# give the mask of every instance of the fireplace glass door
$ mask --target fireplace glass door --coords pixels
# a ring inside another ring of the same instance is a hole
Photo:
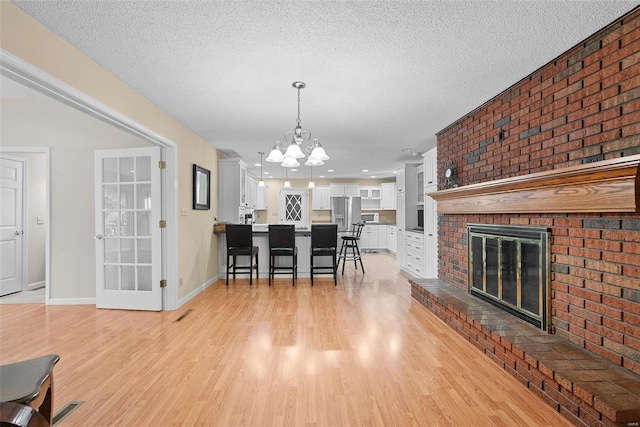
[[[547,237],[546,229],[541,232],[538,228],[478,226],[469,225],[469,240],[470,292],[540,327],[546,327],[546,317],[548,288],[546,247]]]

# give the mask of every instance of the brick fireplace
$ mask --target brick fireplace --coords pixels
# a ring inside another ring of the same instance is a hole
[[[477,209],[441,211],[442,207],[456,202],[437,198],[439,214],[439,278],[462,289],[469,287],[467,225],[471,223],[547,227],[551,230],[550,261],[550,331],[621,366],[640,374],[640,216],[636,207],[638,200],[638,178],[629,176],[633,190],[618,198],[608,198],[617,195],[620,188],[607,184],[615,181],[617,172],[608,172],[594,190],[592,182],[603,169],[599,165],[636,157],[640,152],[640,11],[638,7],[506,90],[437,134],[439,176],[449,160],[456,166],[458,188],[443,191],[467,191],[467,199],[457,199],[458,205],[478,203]],[[523,187],[534,189],[517,196]]]
[[[544,228],[549,230],[549,279],[548,336],[566,340],[576,346],[634,374],[640,374],[640,100],[640,8],[636,8],[444,129],[437,134],[438,175],[442,176],[447,164],[454,164],[458,186],[431,193],[438,204],[439,281],[469,293],[470,282],[468,225],[472,224]],[[563,391],[562,384],[554,383],[557,391]],[[511,361],[516,371],[519,361]]]

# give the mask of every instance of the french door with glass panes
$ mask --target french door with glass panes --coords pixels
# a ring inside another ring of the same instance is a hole
[[[96,307],[103,308],[146,310],[162,310],[162,290],[160,285],[162,270],[162,238],[160,225],[161,213],[161,190],[160,147],[106,150],[95,151],[95,172],[96,194],[95,206],[96,218]]]

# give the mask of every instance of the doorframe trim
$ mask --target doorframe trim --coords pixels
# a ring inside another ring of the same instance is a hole
[[[166,267],[167,285],[163,294],[163,310],[176,310],[178,306],[178,212],[177,206],[178,186],[177,144],[142,125],[136,121],[56,78],[18,57],[0,48],[0,74],[31,88],[82,112],[145,140],[164,149],[166,160],[163,206],[167,221],[166,234],[166,248],[163,262]],[[49,304],[49,291],[45,291],[47,295],[45,303]],[[48,278],[49,268],[49,262],[46,267]]]

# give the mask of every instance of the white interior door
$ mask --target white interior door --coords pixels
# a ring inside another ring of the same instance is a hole
[[[95,171],[96,197],[95,204],[96,220],[96,307],[101,308],[148,310],[162,310],[162,290],[160,284],[162,269],[162,236],[159,224],[161,217],[161,190],[160,147],[107,150],[95,151]]]
[[[2,154],[0,158],[0,296],[21,291],[23,276],[22,271],[23,253],[22,249],[24,236],[23,231],[23,162]]]
[[[309,227],[309,214],[308,193],[308,189],[281,189],[279,192],[279,223],[286,224],[293,224],[297,227]]]

